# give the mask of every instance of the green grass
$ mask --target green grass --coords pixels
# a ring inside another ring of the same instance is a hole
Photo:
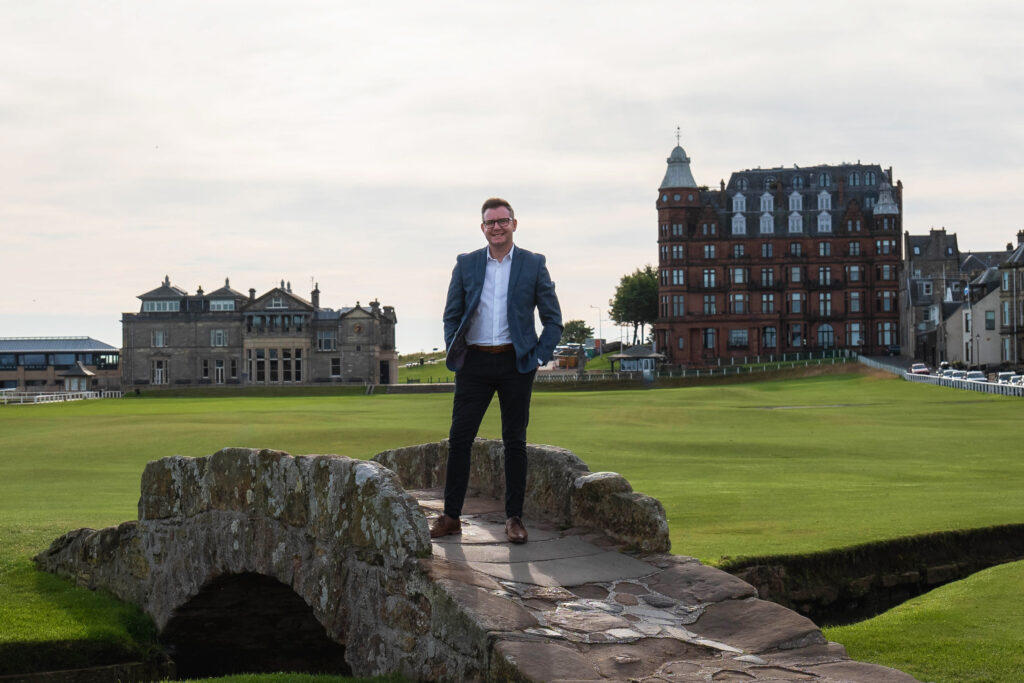
[[[987,569],[963,580],[949,584],[905,603],[874,619],[848,626],[825,629],[825,637],[844,644],[852,657],[884,664],[906,671],[920,680],[938,683],[983,683],[1024,680],[1024,636],[1020,589],[1024,584],[1024,562],[1016,562]]]
[[[668,514],[674,551],[715,564],[736,556],[810,552],[926,532],[1024,522],[1024,460],[1019,457],[1021,400],[907,382],[853,371],[821,377],[645,391],[535,392],[531,414],[530,441],[571,448],[595,471],[618,471],[637,489],[662,500]],[[34,572],[28,559],[66,530],[84,526],[101,527],[136,518],[140,473],[147,461],[174,454],[202,456],[226,446],[275,447],[295,454],[335,453],[364,458],[386,449],[445,438],[450,417],[451,395],[421,395],[128,399],[0,408],[0,655],[5,645],[89,639],[124,647],[147,647],[137,612]],[[501,430],[496,408],[486,417],[480,436],[497,438]],[[93,596],[98,603],[74,604]],[[1015,624],[1024,631],[1024,614]]]

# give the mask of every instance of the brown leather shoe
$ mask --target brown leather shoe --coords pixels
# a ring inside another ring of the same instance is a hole
[[[456,535],[461,534],[461,523],[460,519],[451,517],[445,514],[443,514],[435,519],[430,528],[430,538],[437,538],[449,535]]]
[[[528,538],[528,534],[520,517],[510,517],[506,522],[506,532],[508,539],[511,543],[521,544],[526,542]]]

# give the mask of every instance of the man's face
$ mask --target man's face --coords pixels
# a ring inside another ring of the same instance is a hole
[[[517,221],[511,218],[509,208],[502,206],[488,209],[483,213],[483,221],[481,225],[481,229],[493,251],[499,253],[507,252],[513,244],[513,235],[517,226]],[[508,220],[507,225],[502,226],[498,221]],[[496,221],[489,225],[488,221]]]

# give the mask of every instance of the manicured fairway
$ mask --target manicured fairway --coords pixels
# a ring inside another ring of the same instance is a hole
[[[537,392],[534,396],[529,440],[570,448],[593,469],[620,471],[639,490],[661,499],[669,516],[674,551],[714,563],[735,556],[806,552],[924,532],[1024,521],[1024,459],[1020,458],[1022,401],[906,382],[889,376],[851,372],[805,379],[645,391]],[[295,454],[336,453],[364,458],[393,447],[438,440],[447,435],[451,395],[377,395],[330,397],[165,399],[135,398],[53,405],[0,407],[0,644],[39,639],[38,618],[49,608],[27,560],[63,531],[83,526],[99,527],[135,518],[140,473],[146,461],[173,454],[201,456],[227,445],[278,448]],[[481,436],[496,437],[500,432],[496,409],[485,421]],[[83,621],[59,638],[88,638],[93,627]]]

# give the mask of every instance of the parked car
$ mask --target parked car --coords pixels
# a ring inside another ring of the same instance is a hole
[[[997,373],[996,382],[999,384],[1011,384],[1011,378],[1015,376],[1015,373],[1011,371]]]
[[[972,381],[980,381],[984,382],[987,381],[987,377],[984,372],[975,370],[976,371],[967,371],[965,379]]]
[[[961,370],[953,370],[951,376],[952,379],[966,379],[967,375],[967,371]]]
[[[910,372],[912,374],[929,375],[930,373],[929,368],[923,363],[915,363],[911,365]]]
[[[940,376],[947,378],[954,378],[956,371],[951,368],[946,368],[941,370]]]

